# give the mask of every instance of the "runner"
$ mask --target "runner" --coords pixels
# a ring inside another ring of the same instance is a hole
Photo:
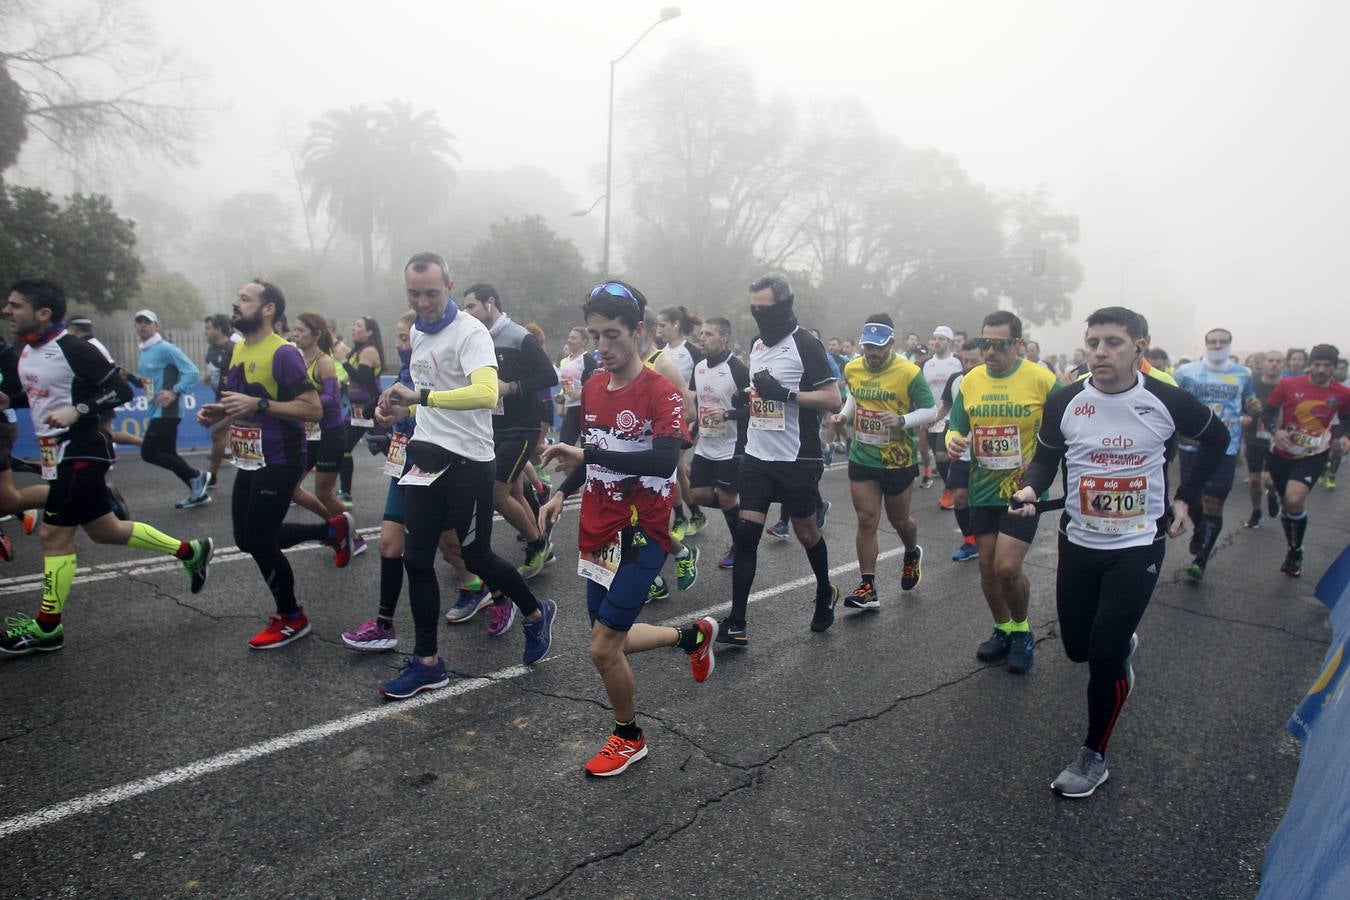
[[[828,548],[815,519],[820,502],[819,483],[824,467],[820,443],[819,416],[839,411],[841,404],[837,383],[821,343],[799,326],[793,310],[794,296],[786,276],[770,273],[750,285],[750,308],[760,332],[751,348],[751,392],[737,394],[737,402],[748,406],[747,441],[739,475],[741,511],[734,538],[733,594],[731,611],[719,629],[718,640],[738,646],[748,646],[747,605],[757,566],[757,553],[769,505],[776,501],[784,503],[817,581],[811,631],[823,632],[833,624],[839,589],[829,581]]]
[[[841,412],[831,418],[837,422],[854,421],[854,437],[849,449],[848,473],[852,502],[857,515],[856,545],[861,583],[844,602],[846,607],[864,610],[880,609],[876,580],[878,549],[877,528],[883,506],[890,524],[896,529],[905,548],[901,579],[901,590],[912,591],[921,581],[922,548],[917,544],[917,524],[910,515],[914,479],[919,475],[910,428],[922,428],[938,418],[938,411],[923,372],[895,353],[894,323],[889,315],[882,313],[869,316],[858,341],[864,356],[845,365],[844,374],[850,392]]]
[[[556,403],[563,408],[563,420],[558,437],[562,443],[575,445],[581,433],[581,425],[579,416],[581,388],[597,368],[593,354],[586,352],[588,337],[585,327],[575,326],[569,330],[565,345],[568,355],[560,360],[557,367],[560,373],[560,391],[556,398]]]
[[[36,520],[30,511],[45,505],[49,489],[45,483],[27,486],[20,490],[14,484],[11,460],[11,452],[19,432],[17,414],[13,407],[26,405],[26,397],[18,369],[19,356],[14,347],[0,336],[0,516],[23,515],[25,534],[31,534]],[[0,528],[0,560],[9,561],[13,558],[12,540]]]
[[[1266,403],[1265,421],[1272,434],[1272,451],[1266,463],[1282,500],[1283,510],[1281,517],[1289,548],[1280,570],[1293,578],[1302,574],[1303,546],[1308,520],[1304,506],[1308,492],[1326,466],[1331,440],[1330,421],[1350,405],[1350,389],[1335,382],[1332,377],[1339,352],[1332,344],[1318,344],[1311,350],[1306,374],[1281,378]],[[1350,436],[1340,439],[1343,451],[1350,446]]]
[[[960,456],[970,447],[973,457],[969,473],[970,527],[978,546],[982,591],[994,620],[993,636],[977,648],[977,659],[992,663],[1007,661],[1008,670],[1016,675],[1028,672],[1034,663],[1034,637],[1027,619],[1030,585],[1022,565],[1037,529],[1037,518],[1011,517],[1007,512],[1008,498],[1017,487],[1018,478],[1034,452],[1034,440],[1047,396],[1059,385],[1051,372],[1020,358],[1022,321],[1010,311],[996,311],[985,317],[980,337],[969,342],[981,351],[984,363],[965,374],[951,412],[947,444],[949,451]]]
[[[1281,378],[1296,377],[1307,374],[1309,363],[1309,352],[1300,348],[1290,348],[1285,355],[1286,367],[1281,373]]]
[[[824,437],[827,455],[832,452],[847,453],[850,439],[848,422],[844,420],[834,423],[835,416],[829,416]],[[837,337],[830,337],[826,343],[827,354],[840,375],[838,382],[842,400],[846,402],[848,398],[847,385],[843,375],[844,367],[854,359],[843,352],[843,342]]]
[[[1271,434],[1265,424],[1263,414],[1257,413],[1244,417],[1244,450],[1248,472],[1248,488],[1253,512],[1244,525],[1247,529],[1260,529],[1262,519],[1261,502],[1264,493],[1269,516],[1274,519],[1279,513],[1279,498],[1267,469],[1267,461],[1269,457]],[[1254,392],[1263,409],[1280,376],[1284,363],[1284,355],[1279,351],[1271,351],[1259,355],[1259,372],[1253,381]]]
[[[713,317],[702,323],[700,337],[704,357],[694,367],[690,385],[697,398],[698,435],[690,471],[693,503],[720,509],[728,527],[729,538],[734,538],[739,517],[738,496],[738,473],[745,442],[746,407],[736,407],[736,396],[749,388],[750,380],[747,366],[730,354],[731,324],[726,318]],[[730,544],[719,563],[721,570],[734,568],[734,544]]]
[[[8,618],[0,642],[0,654],[16,656],[61,650],[65,643],[62,616],[76,573],[75,535],[80,528],[97,543],[129,546],[175,557],[184,563],[191,593],[199,593],[206,583],[214,545],[210,538],[182,541],[141,522],[123,522],[113,515],[105,478],[114,456],[112,443],[99,424],[99,414],[131,400],[133,390],[96,348],[67,332],[63,323],[67,306],[65,291],[52,281],[22,278],[12,284],[3,311],[23,346],[17,366],[22,393],[6,383],[6,404],[28,405],[40,450],[43,476],[49,487],[39,535],[44,557],[42,597],[37,618],[22,614]]]
[[[1089,664],[1087,735],[1073,762],[1052,781],[1051,789],[1064,797],[1088,798],[1109,776],[1105,758],[1110,737],[1135,680],[1131,661],[1138,642],[1135,633],[1155,588],[1164,557],[1166,536],[1178,536],[1186,529],[1189,511],[1218,466],[1232,440],[1228,428],[1196,397],[1137,372],[1137,362],[1147,349],[1139,317],[1127,308],[1098,309],[1088,319],[1085,339],[1092,376],[1052,395],[1046,403],[1034,458],[1007,510],[1007,515],[1034,522],[1036,504],[1056,478],[1061,462],[1065,463],[1067,503],[1060,523],[1056,602],[1061,639],[1070,661]],[[1201,445],[1169,508],[1166,470],[1178,435],[1198,440]]]
[[[189,465],[177,452],[177,434],[183,411],[182,396],[191,392],[200,377],[197,368],[179,348],[162,337],[158,315],[150,309],[140,309],[134,315],[134,327],[140,340],[137,372],[140,383],[148,393],[151,401],[151,410],[143,437],[140,457],[150,464],[169,470],[189,488],[188,496],[175,504],[175,508],[184,509],[211,503],[211,498],[207,492],[209,476]]]
[[[1344,453],[1339,439],[1345,432],[1344,423],[1339,412],[1332,420],[1330,427],[1332,436],[1328,466],[1321,476],[1320,483],[1328,490],[1336,490],[1336,479]],[[1333,381],[1346,388],[1350,388],[1350,377],[1348,377],[1348,364],[1346,359],[1342,358],[1337,361],[1333,374]]]
[[[1206,567],[1222,529],[1222,510],[1234,480],[1238,453],[1242,446],[1243,416],[1253,413],[1259,414],[1263,408],[1255,398],[1251,370],[1229,360],[1233,340],[1231,332],[1223,328],[1214,328],[1205,334],[1206,349],[1203,360],[1178,367],[1174,376],[1179,386],[1208,406],[1229,430],[1231,438],[1227,451],[1203,488],[1201,515],[1195,520],[1196,528],[1191,543],[1193,561],[1187,570],[1187,577],[1196,584],[1203,579]],[[1181,478],[1185,480],[1199,453],[1193,444],[1182,443],[1180,455]]]
[[[347,377],[347,388],[350,405],[350,417],[345,428],[345,447],[339,470],[340,489],[338,495],[345,508],[352,508],[353,457],[352,450],[365,434],[374,427],[373,408],[380,395],[380,376],[385,368],[384,349],[378,321],[371,316],[361,316],[352,324],[351,333],[354,344],[341,366]]]
[[[553,548],[526,504],[512,495],[512,486],[523,477],[524,468],[533,457],[538,443],[542,404],[538,395],[540,391],[558,383],[557,372],[535,338],[524,327],[514,323],[503,310],[499,296],[491,285],[479,283],[467,288],[462,297],[462,310],[483,324],[493,340],[500,394],[492,419],[496,465],[492,494],[494,507],[525,541],[525,562],[518,570],[525,579],[532,579],[554,560]]]
[[[684,385],[692,385],[694,367],[702,355],[689,341],[689,337],[702,326],[702,320],[689,314],[684,306],[672,306],[661,310],[658,316],[657,335],[664,342],[663,353],[671,359],[679,370]],[[671,531],[673,537],[680,541],[695,534],[707,523],[699,506],[691,497],[689,462],[686,454],[681,451],[677,475],[680,492],[674,507],[674,520]],[[685,515],[685,506],[689,506],[689,516]]]
[[[645,297],[623,282],[609,282],[595,287],[583,309],[587,326],[599,349],[604,370],[588,381],[582,393],[583,448],[560,443],[546,448],[544,456],[569,476],[540,512],[541,527],[550,528],[560,515],[565,498],[584,488],[578,535],[578,574],[587,578],[587,606],[592,629],[589,655],[603,681],[614,715],[614,730],[600,751],[585,764],[584,771],[591,776],[616,776],[649,753],[643,732],[636,722],[635,679],[626,655],[664,647],[678,647],[688,653],[694,681],[702,682],[713,672],[718,625],[710,616],[678,629],[637,623],[651,583],[672,548],[669,529],[677,486],[674,475],[680,449],[688,445],[683,419],[684,393],[645,365],[636,338],[645,328]],[[633,536],[640,531],[647,540],[635,548]]]
[[[970,502],[969,493],[970,451],[968,447],[965,451],[949,461],[950,486],[953,491],[953,510],[962,538],[962,544],[951,555],[953,561],[961,562],[979,558],[979,548],[970,526]],[[955,403],[954,398],[959,391],[964,375],[982,363],[982,353],[973,346],[964,346],[958,354],[965,370],[948,380],[943,392],[942,407],[949,410]]]
[[[441,597],[433,561],[445,531],[454,531],[467,569],[508,595],[525,616],[523,664],[530,665],[542,659],[550,647],[557,606],[552,600],[537,600],[516,569],[491,551],[494,458],[493,411],[498,404],[498,371],[492,336],[473,315],[461,314],[451,297],[452,282],[446,261],[435,253],[419,253],[411,257],[403,269],[409,305],[418,315],[411,334],[410,372],[416,389],[395,382],[380,398],[376,414],[385,426],[415,414],[415,437],[406,444],[406,464],[400,483],[404,485],[405,546],[403,555],[415,634],[414,651],[398,676],[382,684],[381,692],[388,699],[405,699],[449,684],[445,662],[437,653]]]
[[[203,332],[208,344],[205,356],[204,376],[214,395],[214,401],[219,402],[221,393],[225,390],[225,379],[234,344],[242,339],[230,328],[229,317],[222,314],[215,314],[204,318]],[[212,442],[208,466],[208,487],[212,489],[216,486],[218,474],[228,442],[228,426],[217,426],[210,431]]]
[[[952,345],[954,333],[948,325],[940,325],[935,328],[929,346],[934,354],[922,365],[923,374],[932,394],[937,397],[942,397],[947,381],[964,371],[961,360],[953,354]],[[954,505],[953,491],[949,483],[949,460],[944,440],[947,424],[948,409],[940,410],[937,420],[929,426],[926,437],[937,470],[944,483],[944,489],[939,501],[939,509],[950,510]]]
[[[307,373],[301,352],[274,332],[274,321],[285,312],[285,297],[279,286],[258,279],[242,286],[233,302],[231,326],[244,336],[233,348],[221,401],[200,407],[197,419],[206,428],[228,421],[235,474],[231,500],[232,533],[239,550],[252,556],[274,600],[275,611],[264,628],[250,638],[247,645],[256,650],[278,649],[308,634],[311,628],[306,614],[296,597],[294,574],[281,548],[316,539],[333,548],[339,567],[350,559],[354,529],[350,515],[343,513],[323,523],[304,525],[284,522],[293,492],[306,470],[305,423],[319,420],[323,413],[321,400]]]

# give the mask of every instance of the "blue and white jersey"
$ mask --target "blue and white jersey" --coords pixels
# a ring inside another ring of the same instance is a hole
[[[1241,365],[1229,365],[1221,369],[1211,368],[1205,361],[1196,361],[1179,366],[1173,374],[1178,386],[1190,393],[1207,405],[1229,430],[1231,441],[1226,455],[1235,456],[1241,447],[1243,429],[1241,421],[1246,401],[1255,394],[1251,370]],[[1195,450],[1193,445],[1183,445],[1182,450]]]

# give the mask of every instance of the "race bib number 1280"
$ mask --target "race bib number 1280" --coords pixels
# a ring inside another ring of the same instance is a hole
[[[750,397],[750,415],[749,428],[754,430],[767,431],[785,431],[785,406],[783,402],[763,399],[756,392],[752,391]]]

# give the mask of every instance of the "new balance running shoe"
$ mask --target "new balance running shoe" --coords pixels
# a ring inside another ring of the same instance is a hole
[[[901,588],[905,591],[915,590],[922,580],[921,560],[923,551],[921,546],[917,545],[911,550],[906,550],[904,554],[901,581]]]
[[[553,625],[557,615],[557,605],[555,601],[547,599],[538,600],[541,613],[540,617],[532,621],[528,619],[522,621],[525,643],[522,664],[533,665],[546,655],[551,645]]]
[[[646,601],[648,603],[661,600],[668,599],[670,595],[668,585],[663,576],[657,574],[654,579],[648,590]]]
[[[719,624],[716,642],[743,648],[748,646],[748,632],[745,623],[734,622],[728,618],[724,618]]]
[[[584,770],[589,776],[606,777],[618,775],[627,770],[629,766],[645,757],[648,752],[644,734],[635,740],[630,740],[611,734],[600,751],[585,764]]]
[[[444,660],[438,656],[434,665],[427,665],[414,656],[410,658],[401,670],[398,676],[383,683],[381,687],[381,694],[388,699],[408,699],[421,692],[443,688],[450,683]]]
[[[699,551],[697,547],[690,545],[685,545],[685,549],[689,554],[683,558],[676,558],[677,587],[681,591],[686,591],[693,587],[697,580]]]
[[[1024,632],[1014,632],[1011,636],[1009,653],[1007,659],[1007,667],[1009,672],[1013,674],[1025,674],[1032,669],[1034,661],[1034,638],[1033,633],[1029,630]]]
[[[191,559],[181,561],[189,576],[190,582],[190,593],[195,594],[200,593],[207,581],[209,573],[209,565],[213,556],[214,548],[213,538],[208,538],[189,541],[194,553]]]
[[[1002,662],[1008,657],[1011,647],[1011,636],[999,628],[995,628],[990,638],[977,647],[977,660],[988,663]]]
[[[384,651],[394,649],[397,645],[397,638],[393,626],[386,627],[377,618],[366,621],[353,631],[342,632],[341,638],[346,645],[354,649],[362,651]]]
[[[701,639],[695,650],[689,652],[692,677],[697,682],[703,682],[711,675],[715,667],[714,645],[718,637],[718,622],[710,616],[701,619],[696,623]]]
[[[52,631],[45,631],[32,616],[20,614],[5,618],[5,630],[0,636],[0,653],[9,656],[20,656],[38,652],[49,652],[62,649],[64,644],[63,625],[58,623]]]
[[[492,599],[486,584],[480,581],[478,589],[459,588],[457,600],[446,615],[447,624],[460,624],[467,623],[480,611],[492,605]]]
[[[1079,799],[1088,797],[1110,777],[1104,756],[1085,746],[1080,748],[1074,761],[1053,780],[1050,787],[1053,791],[1063,797]]]
[[[844,600],[844,604],[847,608],[863,610],[872,610],[880,608],[879,598],[872,582],[861,582],[852,594]]]
[[[328,526],[333,530],[333,535],[326,543],[334,552],[334,560],[336,568],[344,568],[350,563],[354,546],[355,533],[354,520],[350,513],[344,512],[328,519]]]
[[[838,601],[840,594],[839,588],[831,583],[829,597],[823,600],[817,596],[814,611],[810,626],[812,632],[818,633],[826,631],[833,623],[835,616],[835,607]]]
[[[248,644],[252,649],[265,650],[280,648],[307,635],[310,631],[310,624],[304,611],[300,609],[292,616],[278,614],[270,617],[267,626],[249,639]]]
[[[487,632],[490,637],[498,637],[504,634],[511,628],[515,621],[517,612],[515,604],[508,598],[502,597],[493,601],[491,606],[489,624]]]

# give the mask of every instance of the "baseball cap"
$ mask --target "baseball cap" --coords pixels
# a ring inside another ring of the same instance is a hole
[[[895,338],[893,328],[882,323],[875,322],[864,324],[859,343],[864,345],[883,346]]]
[[[954,338],[954,332],[948,325],[938,325],[933,331],[933,336],[945,338],[950,340]]]
[[[915,347],[913,352],[916,354],[929,355],[929,349],[927,345],[923,343],[918,343]]]
[[[149,309],[142,309],[135,312],[133,316],[133,320],[144,318],[156,324],[160,324],[159,318],[155,312]]]

